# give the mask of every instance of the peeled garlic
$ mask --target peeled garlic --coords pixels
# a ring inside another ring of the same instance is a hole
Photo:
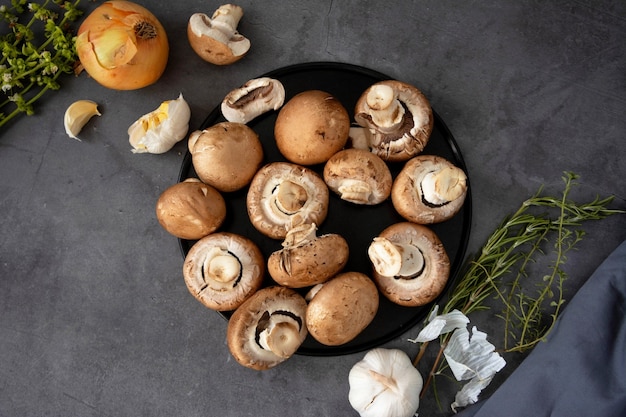
[[[133,148],[132,153],[147,153],[160,154],[168,151],[178,142],[184,138],[188,131],[191,112],[189,107],[181,93],[177,99],[165,101],[155,110],[142,116],[128,128],[129,141]]]
[[[412,417],[417,411],[419,404],[419,397],[423,384],[423,380],[420,373],[413,365],[407,354],[398,349],[375,348],[369,351],[362,360],[354,365],[349,374],[349,401],[352,407],[363,417]]]
[[[71,104],[67,109],[64,116],[64,125],[66,133],[69,137],[81,141],[77,136],[88,121],[95,115],[100,116],[101,114],[97,108],[98,104],[90,100],[80,100]]]

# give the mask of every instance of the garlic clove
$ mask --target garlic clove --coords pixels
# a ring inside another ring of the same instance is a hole
[[[165,101],[155,110],[142,116],[130,126],[128,130],[129,139],[133,153],[148,153],[159,154],[167,152],[178,142],[184,138],[188,131],[191,112],[188,104],[180,93],[178,99]]]
[[[94,116],[100,116],[101,114],[97,108],[98,104],[90,100],[78,100],[70,105],[66,110],[64,117],[64,125],[66,133],[69,137],[79,141],[81,140],[77,136],[89,120]]]

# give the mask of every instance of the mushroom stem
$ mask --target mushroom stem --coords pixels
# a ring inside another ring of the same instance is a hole
[[[297,226],[289,230],[283,242],[282,241],[282,246],[287,249],[301,246],[315,239],[316,235],[317,227],[315,223],[311,223],[309,224],[305,223]]]
[[[464,173],[458,167],[445,167],[445,168],[427,173],[423,178],[421,182],[421,186],[425,201],[434,204],[444,204],[460,197],[466,188],[466,178]]]
[[[352,202],[363,204],[369,203],[372,192],[372,188],[367,182],[359,180],[346,179],[341,181],[338,187],[338,191],[342,199],[347,201]]]
[[[205,273],[213,280],[223,283],[231,282],[237,279],[241,273],[241,265],[238,259],[231,253],[225,250],[218,248],[213,248],[207,255],[204,268]]]
[[[402,125],[405,111],[400,102],[397,98],[394,89],[389,86],[381,84],[373,86],[367,94],[366,101],[371,110],[372,121],[378,126],[380,131],[386,133],[390,133],[395,131]]]
[[[307,200],[308,196],[305,188],[289,180],[282,182],[278,187],[276,198],[276,204],[281,211],[287,214],[293,214],[299,211],[303,207]]]
[[[376,272],[383,276],[392,277],[412,277],[419,273],[424,267],[424,258],[419,249],[415,245],[400,243],[395,243],[383,237],[376,237],[370,245],[368,249],[368,254]]]
[[[207,26],[212,26],[223,34],[224,38],[220,40],[224,43],[227,43],[233,36],[236,32],[237,26],[243,15],[243,10],[241,7],[231,4],[221,5],[214,13],[211,22],[207,22]]]
[[[281,358],[288,358],[294,354],[301,344],[298,326],[294,320],[283,317],[279,319],[276,315],[272,315],[268,326],[260,335],[259,343],[264,349],[269,350]]]

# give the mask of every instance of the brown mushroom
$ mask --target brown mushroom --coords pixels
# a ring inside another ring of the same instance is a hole
[[[231,91],[226,95],[221,104],[221,110],[224,117],[227,121],[242,123],[246,124],[257,117],[272,110],[277,110],[284,104],[285,94],[284,86],[279,80],[267,77],[264,77],[250,80],[240,87]]]
[[[321,224],[325,220],[328,211],[329,193],[328,188],[321,177],[314,171],[308,168],[287,162],[272,162],[261,168],[252,179],[247,195],[247,211],[251,222],[258,231],[274,239],[284,239],[289,229],[299,225],[309,223]]]
[[[166,231],[175,236],[182,239],[197,240],[217,230],[222,224],[226,215],[226,208],[225,201],[219,191],[195,178],[189,178],[182,182],[170,186],[159,196],[156,206],[156,215],[159,222]]]
[[[310,290],[306,297],[309,302],[306,313],[306,323],[309,333],[320,343],[330,346],[338,346],[349,342],[359,335],[373,320],[378,310],[379,298],[377,287],[368,276],[362,273],[350,271],[341,273],[323,284],[318,284]]]
[[[250,41],[236,30],[243,15],[243,9],[239,6],[227,4],[219,7],[213,14],[211,18],[203,13],[194,13],[190,18],[187,27],[187,36],[193,50],[205,61],[218,65],[229,65],[241,59],[250,50]]]
[[[187,254],[183,266],[183,275],[188,289],[195,298],[208,308],[218,311],[230,311],[235,309],[261,287],[265,270],[265,261],[262,253],[253,241],[243,236],[227,232],[218,232],[208,235],[194,243]]]
[[[424,305],[434,300],[443,290],[449,278],[450,262],[444,247],[438,236],[431,229],[426,226],[408,222],[402,222],[391,225],[374,238],[368,249],[368,255],[373,265],[373,278],[383,295],[396,304],[413,307]]]
[[[270,286],[260,290],[247,300],[234,312],[229,321],[227,329],[227,343],[231,353],[238,363],[246,367],[257,370],[267,370],[283,362],[293,355],[301,345],[307,336],[305,317],[307,306],[305,299],[293,289],[279,286]]]
[[[350,120],[347,110],[336,98],[329,93],[318,90],[307,90],[296,95],[285,104],[279,112],[275,123],[274,132],[277,147],[283,156],[291,162],[304,165],[311,165],[325,162],[335,153],[343,148],[347,142],[350,126]]]
[[[463,170],[457,167],[443,157],[432,155],[418,155],[407,162],[396,178],[392,187],[391,196],[393,206],[402,217],[409,221],[421,224],[427,224],[438,223],[450,219],[462,208],[467,194],[467,177]]]
[[[374,205],[381,203],[390,196],[392,184],[392,177],[389,167],[378,155],[368,151],[354,148],[350,148],[339,151],[326,162],[323,172],[324,179],[329,188],[344,200],[357,204]]]
[[[189,135],[188,147],[192,157],[193,166],[199,178],[204,182],[223,192],[230,192],[238,190],[248,185],[263,161],[263,149],[257,134],[245,124],[232,122],[221,122],[201,131],[194,131]]]
[[[329,233],[319,236],[315,235],[317,228],[315,224],[304,224],[289,230],[283,244],[283,248],[272,253],[268,259],[267,269],[271,277],[279,284],[293,288],[301,288],[323,283],[341,271],[348,261],[349,251],[348,243],[341,235]]]
[[[433,113],[429,102],[422,92],[414,86],[397,80],[385,80],[372,85],[361,95],[355,107],[355,121],[367,130],[358,133],[354,130],[353,135],[362,138],[365,134],[369,149],[387,161],[405,161],[421,152],[428,142],[434,125]]]

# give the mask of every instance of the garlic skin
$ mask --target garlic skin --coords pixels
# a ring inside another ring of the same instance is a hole
[[[414,416],[419,406],[419,397],[423,384],[422,376],[414,366],[406,353],[398,349],[375,348],[369,351],[364,358],[353,366],[349,374],[349,401],[352,407],[363,417],[410,417]]]
[[[188,104],[184,99],[181,93],[177,99],[165,101],[155,110],[142,116],[130,126],[128,130],[129,139],[133,153],[145,153],[160,154],[169,151],[174,145],[185,137],[188,131],[191,112]]]
[[[78,100],[70,105],[67,109],[64,115],[64,126],[66,134],[71,138],[76,140],[81,141],[77,136],[89,120],[94,116],[100,116],[101,114],[97,108],[98,104],[96,102],[89,100]]]

